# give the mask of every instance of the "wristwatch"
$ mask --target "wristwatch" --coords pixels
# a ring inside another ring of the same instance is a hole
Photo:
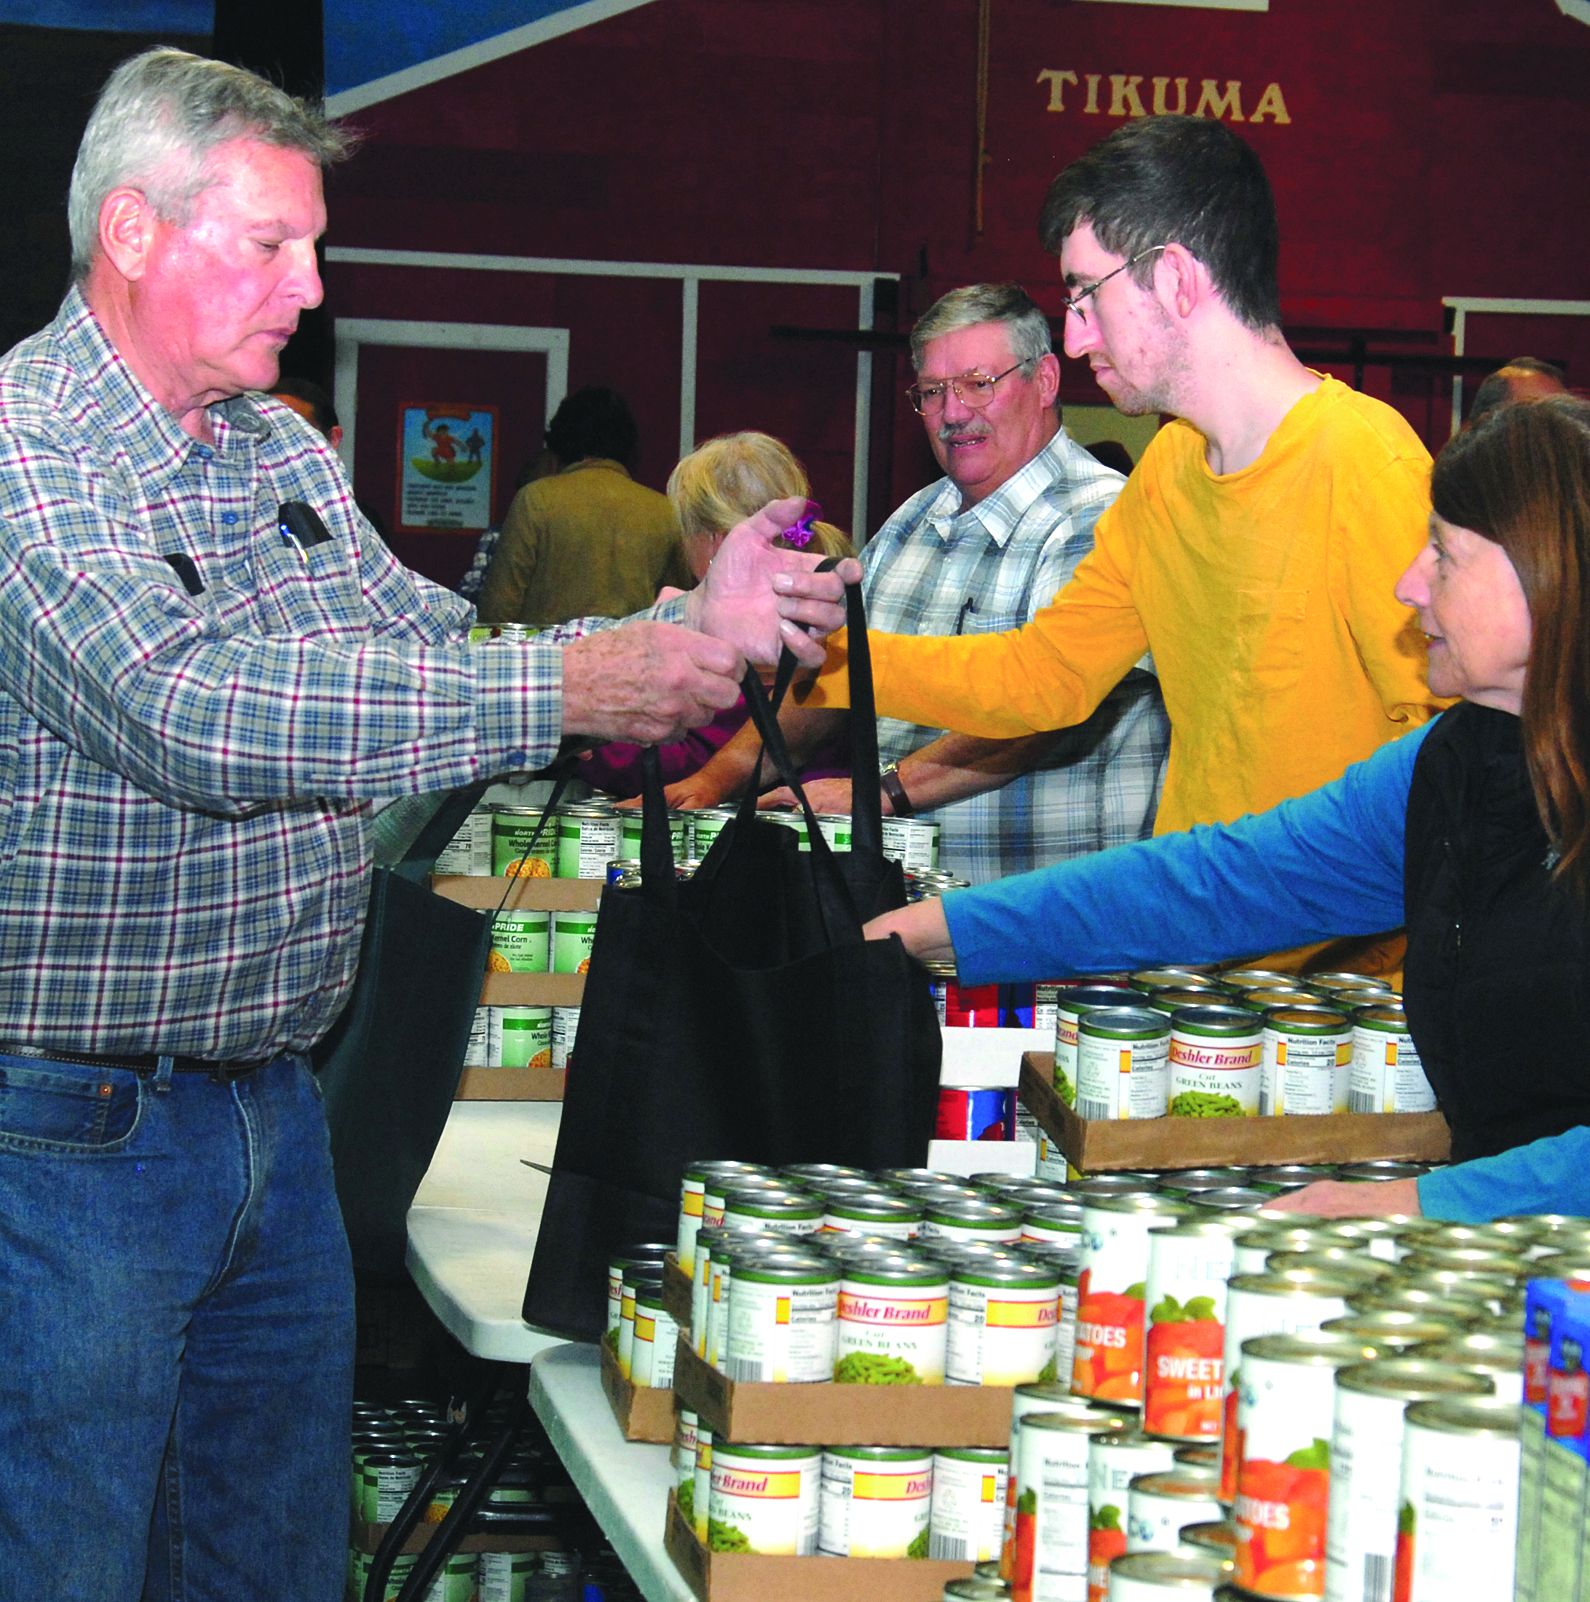
[[[914,817],[915,809],[901,781],[898,763],[891,763],[882,768],[879,775],[880,789],[889,799],[894,816],[902,818]]]

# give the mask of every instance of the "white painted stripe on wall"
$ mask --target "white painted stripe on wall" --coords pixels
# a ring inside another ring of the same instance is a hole
[[[589,0],[553,15],[328,97],[325,105],[329,116],[340,117],[570,33],[593,24],[655,2],[651,0]]]

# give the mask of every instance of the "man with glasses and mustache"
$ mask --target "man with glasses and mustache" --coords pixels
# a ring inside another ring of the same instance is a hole
[[[1221,122],[1170,115],[1129,122],[1058,176],[1043,206],[1039,235],[1061,262],[1066,353],[1088,359],[1099,384],[1123,413],[1170,413],[1114,504],[1099,518],[1094,548],[1068,584],[1022,629],[994,638],[873,637],[879,712],[996,739],[1072,725],[1087,717],[1145,651],[1151,651],[1173,730],[1157,832],[1231,819],[1310,790],[1434,713],[1412,612],[1392,597],[1394,581],[1422,545],[1428,514],[1429,455],[1405,420],[1390,408],[1302,365],[1281,336],[1274,198],[1256,154]],[[843,643],[836,640],[807,706],[844,704]]]
[[[935,303],[912,328],[911,353],[916,379],[907,392],[945,475],[903,503],[862,552],[868,622],[881,629],[947,637],[1019,628],[1066,581],[1092,546],[1094,523],[1121,491],[1123,479],[1074,442],[1059,423],[1059,369],[1047,317],[1016,284],[979,284],[955,289]],[[1079,726],[1007,739],[983,738],[893,718],[879,720],[884,810],[897,816],[925,815],[940,823],[940,863],[976,883],[1147,836],[1151,832],[1168,739],[1164,709],[1152,673],[1132,666]],[[749,732],[726,745],[684,788],[703,787],[690,799],[702,805],[741,790],[755,767],[760,744]],[[840,714],[795,708],[780,716],[787,733],[803,752],[832,737]],[[818,812],[849,812],[852,792],[848,778],[809,781],[806,794]],[[778,789],[764,799],[767,806],[793,799]]]

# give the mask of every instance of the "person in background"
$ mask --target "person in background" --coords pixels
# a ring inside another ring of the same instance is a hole
[[[1539,358],[1519,355],[1489,375],[1477,386],[1471,403],[1468,421],[1473,423],[1499,405],[1512,401],[1541,398],[1567,391],[1564,369]]]
[[[964,984],[1230,959],[1270,946],[1407,923],[1408,945],[1403,994],[1409,1028],[1451,1133],[1454,1164],[1408,1182],[1309,1185],[1274,1205],[1308,1213],[1416,1213],[1469,1222],[1515,1213],[1590,1213],[1590,860],[1590,403],[1566,397],[1500,406],[1450,441],[1434,465],[1428,541],[1396,584],[1427,637],[1430,690],[1463,699],[1435,721],[1385,746],[1326,787],[1230,824],[1196,829],[887,914],[866,926],[872,939],[896,934],[922,959],[953,959]]]
[[[676,518],[667,498],[633,480],[629,471],[639,439],[634,419],[624,398],[611,389],[595,387],[575,391],[560,404],[546,431],[546,444],[562,465],[556,473],[529,484],[515,496],[480,590],[478,612],[482,623],[516,622],[538,627],[586,615],[623,615],[646,606],[665,585],[684,589],[690,581]]]
[[[747,657],[821,656],[807,629],[839,622],[841,579],[770,543],[801,506],[780,501],[729,537],[705,586],[620,627],[589,619],[544,642],[469,647],[466,604],[398,564],[359,515],[340,464],[320,436],[262,398],[302,312],[322,300],[315,245],[326,224],[321,168],[347,153],[344,133],[252,72],[162,48],[118,66],[91,112],[70,182],[73,281],[55,320],[0,361],[0,793],[5,799],[0,875],[0,1443],[0,1570],[11,1595],[119,1602],[142,1596],[257,1602],[337,1602],[343,1593],[354,1323],[349,1253],[332,1181],[325,1114],[306,1055],[341,1011],[353,981],[369,893],[373,799],[432,793],[547,764],[565,735],[665,740],[732,703]]]
[[[1432,715],[1439,705],[1423,683],[1423,648],[1392,583],[1420,546],[1428,511],[1428,452],[1394,410],[1302,365],[1281,336],[1274,196],[1255,152],[1220,121],[1168,114],[1127,123],[1056,177],[1043,206],[1039,235],[1061,261],[1066,352],[1088,359],[1098,383],[1124,414],[1171,413],[1096,526],[1093,550],[1034,620],[1009,634],[892,634],[871,639],[879,713],[998,739],[1069,726],[1087,718],[1144,652],[1150,650],[1171,725],[1169,759],[1155,828],[1162,832],[1233,818],[1309,790]],[[807,705],[843,704],[846,683],[841,635]],[[1395,967],[1395,950],[1318,953],[1324,966]]]
[[[488,525],[479,537],[469,567],[456,585],[458,593],[472,604],[477,603],[484,580],[502,533],[501,521]],[[514,496],[527,485],[557,472],[561,464],[544,444],[538,452],[521,466],[512,486]]]
[[[280,377],[268,393],[306,421],[326,440],[333,452],[339,452],[344,434],[332,397],[322,386],[307,378],[285,375]],[[386,525],[377,512],[361,497],[356,497],[356,505],[371,527],[384,540],[388,539]]]
[[[809,501],[811,486],[804,466],[782,442],[764,432],[744,431],[708,440],[678,462],[668,478],[666,493],[678,516],[692,577],[701,582],[730,529],[747,515],[741,507],[759,508],[772,500],[791,497]],[[683,739],[657,747],[662,775],[671,803],[685,783],[749,718],[743,697],[712,720],[688,732]],[[584,755],[579,777],[606,794],[628,798],[640,795],[642,747],[616,741]],[[847,536],[835,526],[815,519],[806,550],[821,557],[852,557],[856,554]],[[845,766],[838,753],[817,753],[807,771],[823,773]]]
[[[1120,492],[1122,480],[1071,439],[1058,415],[1059,368],[1046,316],[1017,284],[968,285],[945,294],[917,321],[910,339],[916,381],[908,392],[944,475],[900,506],[868,544],[862,558],[867,616],[877,627],[946,636],[1012,629],[1027,619],[1067,580],[1092,547],[1095,522]],[[878,725],[884,811],[897,816],[922,816],[940,824],[940,864],[975,882],[1148,835],[1152,828],[1168,733],[1156,680],[1141,665],[1130,670],[1079,727],[997,741],[886,717]],[[749,726],[680,792],[690,805],[709,805],[754,781],[760,745]],[[780,719],[797,755],[836,738],[845,714],[792,708]],[[850,780],[840,777],[807,787],[817,812],[850,811]],[[785,804],[794,798],[776,789],[763,804]]]

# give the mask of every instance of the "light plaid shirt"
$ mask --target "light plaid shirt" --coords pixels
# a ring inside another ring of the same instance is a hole
[[[352,978],[370,879],[370,797],[423,793],[550,760],[560,739],[561,665],[555,645],[468,647],[462,631],[473,615],[464,601],[401,567],[359,517],[339,462],[306,424],[263,397],[238,397],[211,407],[214,447],[192,440],[137,382],[74,289],[53,324],[0,359],[0,948],[0,1044],[110,1053],[162,1052],[247,1060],[311,1045],[336,1016]],[[317,509],[332,538],[304,552],[277,533],[277,505],[292,499]],[[193,595],[166,557],[186,557],[203,589]]]
[[[891,633],[936,634],[1008,631],[1022,625],[1063,586],[1092,545],[1095,522],[1125,481],[1075,443],[1063,429],[991,495],[962,512],[960,490],[946,477],[927,487],[896,510],[861,553],[869,628]],[[1088,721],[1069,731],[1039,767],[1002,787],[921,814],[941,824],[940,863],[976,884],[1150,835],[1170,736],[1159,688],[1145,660],[1119,683]],[[885,717],[879,721],[880,760],[898,761],[945,732]]]

